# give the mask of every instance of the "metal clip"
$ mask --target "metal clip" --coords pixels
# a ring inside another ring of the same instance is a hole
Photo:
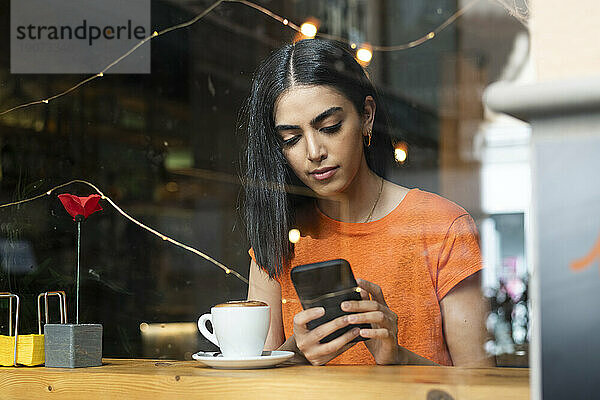
[[[20,302],[19,297],[15,294],[7,292],[0,292],[0,298],[9,298],[9,336],[12,336],[12,308],[13,303],[12,299],[16,297],[16,307],[15,328],[14,357],[13,362],[14,366],[17,366],[17,354],[18,332],[18,323]]]
[[[67,323],[66,297],[65,291],[50,291],[48,292],[40,293],[38,296],[38,331],[41,336],[42,332],[41,304],[40,302],[42,297],[44,297],[45,323],[45,324],[49,323],[48,297],[54,295],[59,297],[60,317],[61,324]]]

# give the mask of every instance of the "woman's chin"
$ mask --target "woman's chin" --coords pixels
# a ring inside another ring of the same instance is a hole
[[[331,181],[331,183],[319,185],[311,185],[310,187],[317,197],[322,198],[332,198],[336,197],[340,195],[340,186]]]

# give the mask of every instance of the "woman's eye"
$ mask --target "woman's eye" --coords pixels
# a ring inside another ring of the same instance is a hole
[[[342,121],[341,121],[337,123],[337,124],[321,128],[321,132],[322,131],[326,133],[334,133],[338,131],[341,127],[342,123]]]
[[[301,136],[297,135],[283,141],[283,145],[284,147],[288,147],[292,146],[297,143],[300,137]]]

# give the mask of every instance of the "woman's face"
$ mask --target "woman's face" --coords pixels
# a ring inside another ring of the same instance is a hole
[[[276,130],[283,140],[283,153],[292,169],[299,179],[320,196],[330,196],[343,193],[352,182],[360,168],[367,168],[363,153],[363,136],[372,125],[374,106],[373,100],[369,95],[360,116],[352,103],[343,95],[330,86],[314,86],[294,86],[281,94],[274,107],[274,117]]]

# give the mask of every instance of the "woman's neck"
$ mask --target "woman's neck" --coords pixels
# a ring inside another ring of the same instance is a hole
[[[317,200],[318,207],[323,213],[333,219],[343,222],[349,222],[356,223],[365,222],[371,212],[374,211],[374,205],[378,203],[383,195],[383,180],[368,167],[364,158],[359,169],[359,170],[349,186],[341,194],[328,198],[321,198]]]

